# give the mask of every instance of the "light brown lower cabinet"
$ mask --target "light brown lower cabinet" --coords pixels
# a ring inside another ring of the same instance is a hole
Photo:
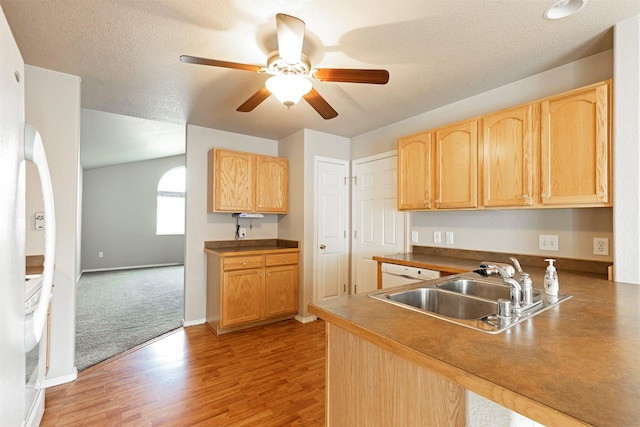
[[[298,290],[299,278],[298,253],[296,248],[296,252],[262,253],[247,255],[240,253],[233,256],[223,256],[213,253],[207,253],[207,322],[217,334],[229,332],[293,317],[298,311]]]

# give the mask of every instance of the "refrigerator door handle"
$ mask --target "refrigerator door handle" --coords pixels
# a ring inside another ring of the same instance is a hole
[[[41,296],[37,308],[25,320],[25,350],[29,351],[37,345],[42,337],[47,318],[47,311],[52,291],[53,276],[55,263],[55,243],[56,237],[55,222],[55,214],[53,192],[46,155],[40,134],[31,124],[25,122],[25,159],[34,163],[39,174],[43,200],[45,217],[47,222],[45,230],[44,264]]]

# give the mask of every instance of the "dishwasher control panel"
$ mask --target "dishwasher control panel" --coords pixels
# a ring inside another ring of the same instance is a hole
[[[382,287],[387,288],[412,283],[423,280],[429,280],[441,277],[441,272],[428,269],[412,267],[390,263],[382,263],[381,267],[382,273]]]

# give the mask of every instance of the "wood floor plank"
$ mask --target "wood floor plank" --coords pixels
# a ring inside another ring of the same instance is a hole
[[[307,324],[301,324],[294,320],[280,322],[226,335],[216,336],[205,324],[182,329],[124,355],[107,361],[81,372],[76,381],[47,389],[46,394],[46,406],[42,426],[267,426],[325,426],[325,372],[326,358],[325,325],[321,320]]]

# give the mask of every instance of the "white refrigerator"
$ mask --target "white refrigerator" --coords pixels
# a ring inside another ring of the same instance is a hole
[[[45,328],[53,278],[55,238],[55,221],[52,189],[42,140],[36,130],[25,122],[24,95],[24,64],[3,12],[0,8],[0,426],[30,426],[39,424],[44,410],[44,383],[46,350],[46,337]],[[25,161],[32,161],[36,166],[41,182],[46,222],[44,256],[44,273],[26,280],[25,272]]]

